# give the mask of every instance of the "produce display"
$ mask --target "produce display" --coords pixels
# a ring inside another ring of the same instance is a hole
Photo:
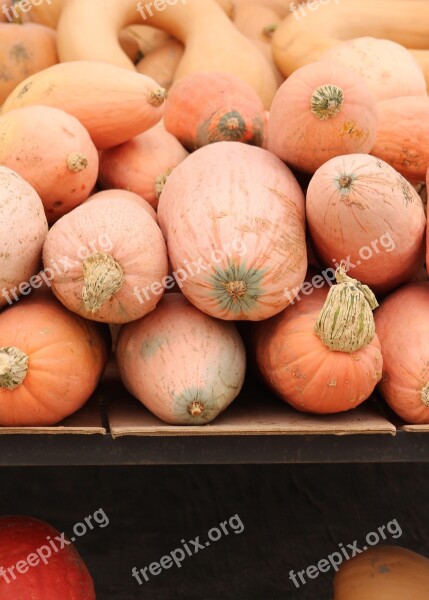
[[[116,360],[123,386],[160,420],[171,425],[209,424],[230,405],[242,388],[247,365],[248,377],[260,377],[276,396],[299,411],[318,415],[352,410],[377,391],[407,424],[429,424],[429,351],[425,342],[425,302],[427,296],[425,187],[429,176],[429,59],[424,36],[426,3],[411,0],[420,17],[409,17],[409,1],[397,0],[394,12],[387,0],[330,2],[316,8],[283,0],[187,0],[154,5],[125,0],[57,0],[25,8],[22,3],[6,2],[0,27],[1,94],[0,123],[0,422],[1,426],[53,426],[88,402],[110,358]]]

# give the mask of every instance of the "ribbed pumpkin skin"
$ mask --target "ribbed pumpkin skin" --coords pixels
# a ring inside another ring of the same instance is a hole
[[[379,336],[384,360],[383,375],[379,388],[386,401],[392,409],[408,423],[429,423],[429,282],[421,282],[408,285],[396,291],[383,302],[375,314],[376,329]]]
[[[380,120],[376,140],[370,153],[387,162],[407,179],[412,182],[421,182],[425,180],[426,171],[429,164],[429,96],[409,96],[391,99],[379,103]]]
[[[402,600],[409,598],[413,600],[427,600],[429,587],[429,560],[423,556],[404,548],[389,546],[377,546],[357,555],[341,565],[339,570],[334,579],[334,595],[333,600]]]
[[[42,249],[48,230],[48,226],[41,199],[33,188],[15,172],[5,166],[0,166],[0,291],[5,287],[8,290],[16,288],[23,282],[27,281],[38,269],[41,262]],[[0,294],[0,307],[5,306],[7,302],[6,296]],[[17,288],[15,293],[19,294]]]
[[[110,348],[104,327],[85,320],[70,313],[49,294],[43,292],[22,300],[0,313],[0,347],[15,347],[28,355],[28,371],[21,385],[12,390],[0,388],[0,426],[34,426],[53,425],[82,407],[94,391],[106,365]]]
[[[43,258],[44,266],[55,270],[55,265],[67,265],[63,272],[56,274],[52,281],[52,290],[59,300],[70,310],[86,318],[102,322],[121,324],[138,319],[154,309],[161,296],[149,291],[147,300],[140,303],[133,291],[136,287],[140,289],[162,281],[168,274],[167,250],[161,231],[151,215],[134,200],[124,197],[120,189],[117,197],[110,196],[91,199],[60,219],[49,231],[43,250]],[[83,262],[95,252],[106,252],[121,266],[124,276],[124,282],[121,288],[94,313],[88,311],[83,302]]]
[[[156,209],[158,204],[157,180],[183,161],[189,154],[176,138],[165,130],[161,125],[157,125],[146,132],[123,144],[101,152],[99,182],[102,188],[121,188],[138,194],[150,203],[152,207]]]
[[[42,200],[49,224],[53,222],[83,202],[90,194],[97,180],[99,160],[97,151],[87,131],[76,118],[58,109],[44,106],[30,106],[8,112],[0,117],[0,163],[14,170],[36,189]]]
[[[233,324],[216,320],[202,313],[188,302],[182,294],[171,293],[164,296],[155,311],[138,321],[122,327],[119,335],[116,356],[122,380],[128,390],[159,418],[170,424],[199,425],[210,422],[228,406],[238,394],[244,381],[246,363],[244,345]],[[194,403],[201,403],[204,408],[201,414],[193,416],[190,412]]]
[[[382,363],[380,344],[376,334],[368,345],[354,353],[333,352],[326,347],[314,332],[314,326],[325,301],[328,291],[326,284],[324,288],[314,288],[311,295],[302,297],[278,315],[267,321],[252,325],[253,349],[259,369],[265,381],[275,394],[298,410],[304,412],[326,414],[346,411],[356,407],[370,396],[381,377]]]
[[[290,165],[306,172],[312,173],[324,163],[335,156],[360,152],[369,154],[376,137],[378,118],[377,102],[366,84],[356,73],[342,65],[327,61],[320,61],[298,69],[284,82],[277,92],[270,109],[268,149]],[[324,86],[335,86],[343,92],[343,100],[339,112],[324,120],[318,117],[312,110],[312,99],[314,92]]]
[[[292,289],[302,284],[307,268],[305,233],[304,198],[298,183],[288,168],[278,159],[265,150],[236,142],[218,142],[197,150],[175,169],[168,179],[159,203],[158,216],[161,228],[166,238],[173,271],[190,267],[183,277],[182,291],[193,304],[208,314],[222,319],[235,320],[261,320],[280,312],[290,301],[284,292],[285,288]],[[190,266],[199,261],[200,272]]]
[[[379,101],[402,96],[427,96],[425,77],[419,64],[406,48],[390,40],[370,37],[362,37],[344,41],[326,52],[320,59],[333,60],[351,69],[363,78],[375,96]]]
[[[89,201],[100,199],[127,200],[131,200],[135,202],[139,205],[157,222],[157,216],[156,212],[148,202],[144,198],[139,195],[129,191],[122,189],[108,189],[96,193],[91,196],[88,200]]]
[[[13,580],[6,569],[6,574],[9,578],[10,584],[2,577],[0,581],[0,600],[51,600],[96,600],[92,578],[79,554],[72,544],[68,544],[61,549],[60,536],[60,532],[50,525],[32,517],[20,516],[2,516],[0,520],[0,563],[5,569],[15,565],[20,561],[26,560],[28,556],[44,546],[49,546],[48,536],[59,550],[55,552],[51,546],[51,554],[46,565],[39,559],[37,566],[28,566],[28,570],[24,573],[14,572],[17,579]],[[47,549],[42,550],[47,556]],[[34,557],[30,561],[36,563]]]
[[[369,286],[376,294],[386,293],[411,279],[424,263],[424,240],[426,220],[421,199],[416,191],[401,175],[380,159],[367,155],[358,154],[336,157],[320,167],[313,177],[308,187],[306,208],[310,235],[315,252],[325,264],[331,267],[350,256],[350,262],[354,266],[349,275]],[[370,250],[361,253],[364,246]],[[342,184],[342,176],[346,178]]]
[[[88,61],[61,63],[27,78],[10,94],[3,105],[1,115],[13,109],[36,104],[41,104],[61,109],[76,117],[88,131],[98,149],[109,148],[127,141],[153,126],[162,118],[163,104],[152,104],[151,95],[157,93],[161,88],[155,81],[141,74],[130,72],[115,66]]]
[[[265,143],[268,126],[264,105],[254,90],[239,78],[228,73],[196,73],[188,75],[175,83],[169,92],[164,115],[165,128],[176,137],[188,150],[192,151],[211,143],[225,141],[236,141],[262,147]]]

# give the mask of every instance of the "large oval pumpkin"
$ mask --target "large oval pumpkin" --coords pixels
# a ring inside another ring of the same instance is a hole
[[[118,190],[115,197],[111,194],[92,198],[63,217],[50,229],[43,250],[44,267],[51,269],[53,292],[68,309],[87,318],[103,322],[120,324],[135,320],[153,310],[163,294],[162,282],[168,274],[167,250],[161,231],[152,216],[134,199]]]
[[[0,600],[51,600],[95,600],[96,597],[92,578],[85,564],[70,540],[66,537],[62,540],[62,534],[51,525],[32,517],[14,516],[0,516],[0,564],[4,570],[0,582]],[[9,572],[7,568],[11,568],[13,575]]]
[[[426,220],[421,198],[416,191],[397,171],[381,160],[369,155],[356,154],[333,158],[317,170],[308,187],[306,208],[309,229],[314,249],[326,266],[333,266],[343,260],[347,262],[347,269],[352,269],[351,276],[370,286],[378,294],[387,292],[410,280],[424,263],[424,240]]]
[[[238,394],[243,384],[245,373],[245,352],[243,343],[233,324],[220,321],[202,313],[188,302],[182,294],[171,293],[164,296],[155,311],[138,321],[122,327],[119,336],[116,355],[122,380],[129,391],[157,416],[168,423],[180,425],[194,425],[208,423],[225,410]]]
[[[0,165],[0,307],[14,302],[23,291],[25,282],[37,271],[41,263],[42,249],[48,230],[48,226],[41,199],[31,185],[9,168]]]
[[[408,423],[429,423],[429,282],[420,282],[408,285],[396,291],[382,302],[381,306],[375,314],[376,328],[380,339],[384,363],[382,380],[379,386],[381,393],[391,408]]]
[[[421,555],[404,548],[391,546],[378,546],[367,550],[342,563],[334,579],[334,595],[333,600],[403,600],[407,598],[414,600],[427,600],[429,587],[429,560]]]
[[[281,311],[291,301],[284,295],[284,289],[299,287],[303,282],[307,266],[305,234],[304,199],[299,185],[289,169],[277,158],[263,149],[236,142],[220,142],[203,147],[192,154],[173,170],[167,181],[158,206],[159,222],[167,241],[170,260],[183,292],[193,304],[205,312],[218,318],[234,320],[258,320],[267,318]]]
[[[76,411],[86,402],[94,391],[107,363],[110,346],[107,330],[102,325],[89,322],[69,312],[48,293],[41,293],[22,300],[0,313],[0,426],[39,426],[55,424]],[[34,286],[42,287],[43,278],[38,276],[32,282]]]
[[[97,180],[99,160],[98,153],[87,131],[76,118],[61,110],[50,107],[36,105],[14,110],[0,116],[0,162],[18,173],[35,188],[42,200],[48,221],[52,223],[88,198]]]

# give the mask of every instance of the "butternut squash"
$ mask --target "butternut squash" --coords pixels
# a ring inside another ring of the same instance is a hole
[[[179,64],[184,52],[183,44],[172,38],[166,43],[153,51],[139,61],[137,65],[137,71],[151,78],[155,78],[160,85],[168,91],[173,84],[175,72]]]

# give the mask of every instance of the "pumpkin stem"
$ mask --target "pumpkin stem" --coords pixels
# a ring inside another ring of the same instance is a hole
[[[12,390],[20,386],[23,382],[26,376],[28,368],[28,355],[16,347],[2,347],[0,350],[0,388]]]
[[[270,24],[266,26],[265,26],[263,30],[263,34],[267,37],[271,38],[278,27],[278,25],[276,24]]]
[[[231,298],[235,301],[240,300],[246,295],[247,289],[247,284],[243,281],[229,281],[225,286],[226,291]]]
[[[155,107],[159,107],[163,104],[167,97],[167,92],[165,88],[161,87],[158,88],[154,90],[153,90],[149,93],[148,100],[149,104],[150,104]]]
[[[339,87],[332,84],[328,84],[321,86],[314,91],[311,98],[311,112],[317,117],[322,120],[326,120],[338,114],[342,107],[344,100],[344,91]]]
[[[194,417],[198,417],[203,413],[205,409],[205,405],[202,402],[198,401],[192,401],[188,406],[188,412]]]
[[[67,160],[67,166],[70,171],[75,172],[80,172],[88,167],[88,161],[86,157],[82,154],[77,152],[73,152],[75,153],[70,154]]]
[[[421,390],[420,397],[421,395],[421,399],[424,405],[429,408],[429,381]]]
[[[169,167],[169,169],[157,178],[155,182],[155,195],[157,199],[159,199],[162,193],[165,186],[167,180],[171,173],[173,169]]]
[[[378,306],[378,302],[369,287],[348,276],[342,263],[336,272],[337,285],[331,288],[321,312],[316,322],[314,330],[325,346],[334,351],[353,353],[370,343],[375,335],[375,325],[372,311]]]
[[[118,262],[109,254],[102,252],[95,252],[83,261],[83,270],[84,284],[82,292],[82,297],[86,310],[92,313],[97,312],[122,286],[125,280],[124,274],[122,269]]]

